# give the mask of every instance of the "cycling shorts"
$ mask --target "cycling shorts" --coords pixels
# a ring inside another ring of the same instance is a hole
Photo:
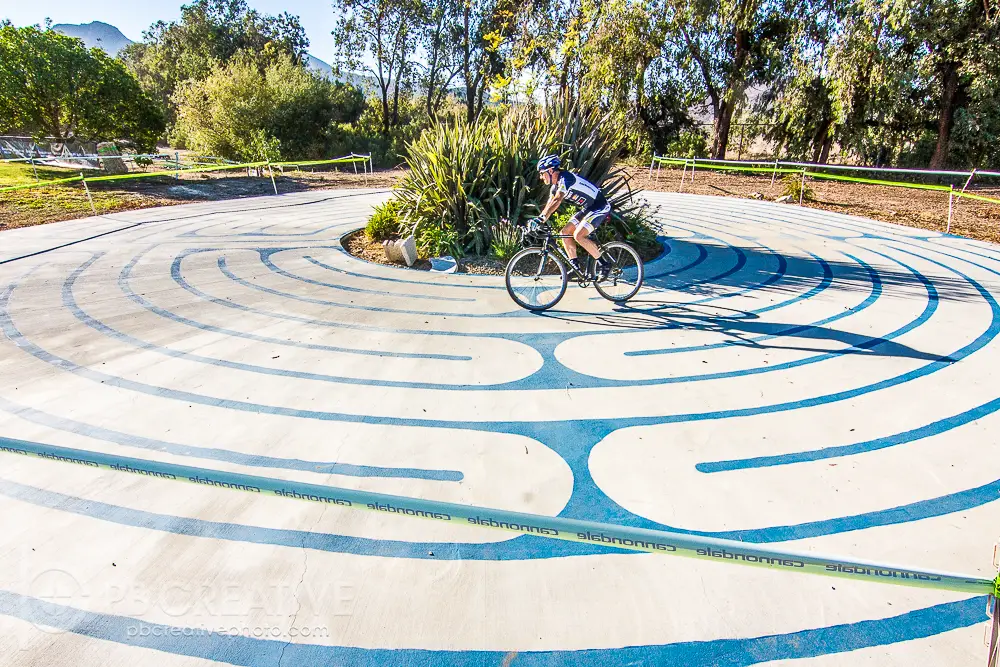
[[[603,206],[577,212],[570,221],[578,229],[582,227],[588,230],[589,233],[593,233],[597,228],[607,220],[611,211],[611,205],[605,201]]]

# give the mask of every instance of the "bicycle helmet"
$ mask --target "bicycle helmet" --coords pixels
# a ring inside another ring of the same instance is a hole
[[[559,156],[554,154],[549,154],[539,159],[537,166],[537,170],[540,172],[546,171],[550,169],[558,169],[561,165],[561,160]]]

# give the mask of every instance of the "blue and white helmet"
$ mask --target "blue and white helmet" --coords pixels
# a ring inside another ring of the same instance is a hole
[[[550,169],[559,169],[562,163],[560,157],[555,154],[549,154],[539,159],[537,166],[537,170],[540,172],[546,171]]]

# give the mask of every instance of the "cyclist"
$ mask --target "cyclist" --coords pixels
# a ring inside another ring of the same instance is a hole
[[[539,217],[530,222],[537,224],[543,223],[558,210],[564,199],[581,208],[560,232],[568,237],[563,239],[564,247],[575,268],[582,274],[586,275],[585,268],[581,266],[577,253],[577,243],[597,260],[601,280],[607,278],[613,264],[605,257],[596,243],[589,237],[610,215],[612,209],[605,196],[598,187],[581,177],[561,168],[561,158],[551,153],[538,160],[537,169],[544,183],[550,186],[549,198]]]

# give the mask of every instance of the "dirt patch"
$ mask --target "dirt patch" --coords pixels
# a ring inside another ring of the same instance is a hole
[[[386,256],[384,248],[380,243],[372,241],[366,236],[363,229],[351,233],[342,238],[341,244],[352,255],[373,263],[381,264],[426,271],[430,271],[431,263],[425,259],[418,259],[412,267],[406,267],[406,263],[390,262]]]
[[[431,270],[431,262],[426,259],[418,259],[412,267],[408,267],[403,263],[392,262],[387,259],[381,243],[371,241],[365,234],[363,230],[358,230],[343,237],[342,245],[350,254],[370,262],[425,271]],[[502,260],[490,257],[473,257],[463,257],[458,263],[458,273],[500,276],[504,275],[507,263]]]
[[[506,271],[507,261],[492,257],[467,257],[459,261],[459,272],[473,274],[503,276]]]
[[[804,201],[804,206],[941,232],[947,230],[949,193],[896,187],[840,182],[807,180],[807,186],[814,191],[814,201]],[[770,175],[729,174],[706,170],[696,170],[693,184],[688,178],[681,189],[681,169],[664,168],[650,178],[648,168],[624,167],[630,177],[632,190],[646,190],[748,198],[773,201],[783,194],[780,174],[772,186]],[[950,233],[980,240],[1000,243],[1000,205],[956,198]],[[989,185],[969,190],[977,194],[1000,199],[1000,186]]]

